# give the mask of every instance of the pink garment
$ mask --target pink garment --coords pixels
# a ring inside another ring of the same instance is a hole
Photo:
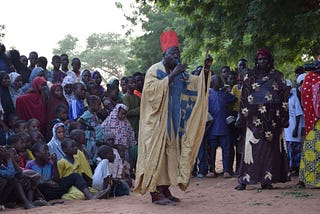
[[[126,110],[129,108],[123,104],[117,104],[116,106],[110,114],[101,125],[101,128],[103,132],[103,133],[105,137],[110,130],[115,136],[115,145],[123,145],[126,147],[124,148],[129,148],[137,144],[137,142],[135,138],[135,134],[129,122],[126,117],[124,120],[119,120],[118,115],[119,109],[121,108]]]

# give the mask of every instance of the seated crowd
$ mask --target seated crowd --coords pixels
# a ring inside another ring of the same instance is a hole
[[[81,62],[79,58],[72,58],[71,67],[69,71],[69,60],[66,54],[52,56],[52,72],[47,69],[47,58],[39,57],[36,52],[31,52],[28,58],[15,50],[5,51],[5,47],[1,43],[0,66],[0,200],[0,210],[13,203],[23,203],[25,208],[48,205],[48,201],[55,199],[97,199],[127,195],[134,184],[134,173],[137,154],[137,140],[139,124],[140,101],[144,75],[138,71],[133,76],[110,80],[107,87],[103,87],[101,74],[97,71],[81,70]],[[122,91],[118,90],[121,81]]]

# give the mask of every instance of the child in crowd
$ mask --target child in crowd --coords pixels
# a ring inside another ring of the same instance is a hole
[[[131,177],[131,170],[130,163],[125,160],[125,146],[121,145],[117,145],[116,148],[117,149],[121,159],[123,166],[122,178],[126,181],[130,188],[132,188],[134,183],[134,181]]]
[[[106,194],[106,192],[102,192],[94,196],[89,190],[84,179],[83,180],[82,176],[76,173],[73,173],[66,177],[59,179],[59,173],[57,167],[57,160],[55,155],[50,155],[48,149],[48,145],[38,143],[32,146],[32,151],[36,159],[28,162],[26,168],[31,169],[39,173],[41,177],[39,181],[38,187],[40,191],[46,199],[46,200],[50,200],[57,199],[61,198],[63,194],[67,193],[70,187],[75,186],[84,193],[86,199],[96,199],[104,197]]]
[[[74,83],[72,86],[72,91],[73,89],[74,96],[71,101],[69,108],[69,115],[70,121],[76,121],[85,111],[86,110],[84,105],[85,93],[85,89],[83,84],[78,82],[79,83]]]
[[[232,89],[235,84],[236,86],[237,80],[237,76],[236,72],[232,71],[230,71],[227,76],[227,86],[228,84],[227,91],[230,92],[231,92]]]
[[[86,146],[86,150],[90,156],[91,164],[93,164],[94,159],[93,161],[94,156],[96,153],[96,142],[101,142],[105,139],[103,139],[103,134],[100,125],[99,120],[96,114],[100,109],[101,107],[101,102],[99,97],[94,95],[90,95],[87,99],[88,106],[88,110],[84,112],[81,116],[78,121],[85,127],[86,141],[87,139]]]
[[[113,192],[109,195],[113,196],[117,196],[128,195],[129,193],[129,186],[126,180],[127,180],[125,176],[126,172],[124,172],[124,165],[121,157],[117,149],[117,146],[115,146],[115,135],[111,132],[109,132],[104,135],[106,140],[105,144],[113,149],[114,158],[113,162],[109,162],[109,167],[112,178],[116,185],[115,187],[111,187]],[[125,151],[126,151],[124,146],[123,146],[124,151],[121,152],[125,153]]]
[[[22,132],[22,135],[21,135],[23,143],[25,146],[24,159],[25,157],[26,162],[30,160],[34,160],[35,159],[32,153],[31,149],[33,144],[32,145],[32,141],[30,135],[29,136],[28,132]]]
[[[209,93],[209,112],[214,119],[213,125],[209,128],[208,133],[208,145],[210,145],[211,151],[210,151],[213,168],[213,172],[211,174],[212,178],[216,176],[215,168],[216,154],[216,150],[219,145],[222,149],[223,173],[224,171],[223,177],[227,178],[231,177],[230,166],[230,137],[229,128],[226,121],[227,115],[227,105],[231,105],[236,101],[236,97],[227,92],[222,90],[223,86],[223,82],[220,76],[214,74],[211,79],[211,87]]]
[[[109,182],[109,177],[111,174],[109,167],[109,162],[113,162],[114,160],[114,156],[112,147],[105,145],[101,145],[103,146],[100,146],[97,152],[97,166],[94,172],[93,177],[92,185],[94,189],[100,190],[104,189],[108,186]]]
[[[19,73],[15,72],[11,72],[10,74],[9,72],[10,83],[9,90],[12,101],[15,108],[16,108],[16,99],[20,96],[24,94],[24,93],[21,89],[21,88],[23,84],[22,80],[22,76]]]
[[[81,175],[87,182],[87,184],[91,186],[92,182],[92,172],[89,163],[82,152],[78,150],[78,148],[76,142],[72,139],[69,139],[69,138],[62,141],[61,146],[64,153],[65,153],[65,157],[58,161],[58,168],[60,176],[60,178],[65,177],[71,174],[72,173],[77,173]]]
[[[13,127],[16,122],[17,121],[19,120],[19,116],[15,113],[11,113],[8,117],[8,129],[9,129],[5,134],[5,141],[4,141],[0,143],[1,145],[5,145],[7,140],[10,135],[14,135],[15,133],[13,129]]]
[[[63,88],[63,94],[68,103],[68,107],[71,103],[71,101],[73,97],[73,93],[72,88],[73,83],[75,83],[72,77],[70,76],[66,76],[63,80],[62,84],[61,84]]]
[[[59,55],[55,55],[52,57],[52,61],[51,63],[53,66],[52,75],[53,73],[53,78],[52,82],[53,84],[58,83],[62,83],[64,78],[66,75],[65,73],[60,70],[61,60]]]
[[[36,130],[30,130],[32,131],[28,131],[28,133],[31,139],[31,143],[32,145],[36,143],[46,143],[44,138],[40,131]]]
[[[22,119],[18,120],[14,123],[13,127],[13,131],[16,133],[29,131],[28,130],[28,122],[24,120],[20,120]]]
[[[28,131],[35,130],[41,131],[40,130],[40,122],[39,120],[35,118],[32,118],[28,120]]]
[[[5,203],[8,202],[7,200],[14,190],[16,190],[19,197],[22,201],[26,209],[34,208],[35,207],[32,203],[27,197],[24,191],[23,190],[22,186],[15,176],[21,175],[22,171],[19,166],[15,159],[14,155],[15,155],[12,149],[8,149],[4,146],[0,146],[0,210],[4,210],[5,208]]]
[[[84,84],[84,85],[91,80],[91,72],[87,69],[83,69],[85,70],[82,70],[80,74],[81,78],[80,82]]]
[[[18,133],[9,137],[8,140],[7,144],[12,146],[16,151],[19,157],[19,165],[21,168],[25,168],[26,162],[26,160],[24,154],[26,150],[26,148],[24,142],[22,138],[25,135],[22,132],[20,133]]]
[[[110,171],[112,175],[113,178],[117,178],[121,179],[122,178],[123,166],[121,158],[115,145],[115,136],[112,132],[108,132],[104,134],[105,141],[105,145],[110,146],[113,150],[114,156],[114,160],[113,162],[109,162]]]
[[[99,71],[94,71],[92,74],[92,81],[93,79],[96,83],[98,87],[98,96],[101,97],[103,96],[105,90],[103,86],[101,85],[102,79],[102,77]]]
[[[50,123],[47,130],[47,138],[50,139],[52,138],[52,130],[53,126],[57,123],[63,123],[65,126],[66,130],[68,130],[70,125],[69,115],[68,114],[68,106],[64,104],[60,104],[56,107],[55,112],[55,117]]]
[[[70,138],[74,140],[75,140],[78,151],[79,152],[81,151],[85,156],[88,161],[90,160],[90,156],[89,155],[85,149],[86,145],[86,140],[84,131],[81,129],[75,129],[70,132]]]
[[[84,154],[80,151],[77,148],[76,142],[72,139],[66,139],[62,141],[61,145],[62,149],[65,154],[65,158],[60,159],[57,164],[60,177],[61,178],[68,176],[73,173],[77,173],[81,175],[86,182],[88,186],[92,186],[92,172],[89,163],[86,158]],[[84,195],[80,193],[79,195],[79,190],[74,187],[69,190],[68,194],[63,196],[63,198],[76,199],[83,199]]]
[[[52,130],[53,136],[51,140],[48,144],[48,148],[51,155],[55,154],[57,158],[57,160],[59,160],[65,157],[65,155],[61,147],[61,142],[64,140],[66,135],[65,128],[63,123],[59,123],[55,124]]]
[[[115,145],[124,145],[126,149],[125,154],[125,158],[129,163],[130,161],[130,150],[133,146],[137,144],[135,137],[135,134],[129,122],[126,118],[127,108],[128,107],[123,104],[117,104],[115,108],[101,125],[101,128],[105,135],[106,134],[110,131],[115,135]]]
[[[73,58],[71,62],[72,70],[70,70],[66,72],[67,76],[71,76],[72,77],[74,82],[80,82],[80,73],[81,63],[80,59],[75,57],[76,58]]]
[[[90,80],[92,81],[87,82],[86,86],[87,90],[87,96],[85,97],[89,97],[91,95],[95,95],[99,97],[100,101],[101,101],[101,97],[99,96],[98,87],[98,86],[94,80]],[[96,113],[99,119],[99,121],[103,121],[108,115],[108,111],[104,108],[103,104],[101,103],[101,107]],[[88,105],[88,103],[85,103],[86,108]]]
[[[114,176],[115,172],[110,168],[110,164],[114,163],[114,152],[113,154],[110,152],[116,150],[106,145],[101,145],[103,146],[100,146],[97,153],[98,157],[97,159],[98,161],[98,165],[95,171],[93,179],[94,179],[93,185],[97,188],[101,188],[102,184],[103,188],[107,188],[107,186],[110,186],[111,190],[109,195],[112,196],[118,196],[129,195],[129,187],[125,180],[124,180],[120,177],[116,177]],[[108,165],[107,167],[107,163],[109,163]],[[109,169],[108,171],[108,167],[109,165]]]
[[[135,77],[129,76],[131,77],[127,77],[126,81],[128,90],[126,94],[122,97],[123,104],[124,104],[128,107],[128,111],[126,116],[132,127],[136,135],[137,136],[138,136],[139,130],[140,110],[140,103],[141,99],[136,95],[135,96],[134,91],[136,88],[136,80],[133,78]]]

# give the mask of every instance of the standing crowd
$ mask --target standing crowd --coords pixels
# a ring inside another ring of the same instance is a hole
[[[129,194],[131,188],[140,193],[151,192],[152,202],[163,205],[181,201],[170,194],[169,185],[177,185],[185,191],[189,183],[190,175],[200,178],[220,176],[216,169],[216,149],[222,147],[223,178],[238,177],[237,190],[245,190],[247,185],[260,183],[262,189],[272,189],[273,183],[290,181],[290,176],[299,176],[298,188],[304,188],[306,184],[320,187],[320,150],[319,137],[320,133],[319,110],[320,71],[314,70],[307,72],[301,67],[296,68],[296,78],[294,82],[285,79],[282,73],[275,69],[273,55],[263,48],[257,52],[253,68],[249,69],[247,59],[240,59],[236,71],[231,71],[228,66],[223,66],[219,75],[209,70],[213,59],[207,54],[204,67],[199,66],[191,73],[184,73],[185,67],[181,64],[177,41],[163,48],[164,60],[152,66],[146,74],[137,72],[131,76],[111,80],[104,86],[100,72],[81,68],[81,59],[73,58],[69,67],[68,54],[53,55],[51,63],[53,67],[51,71],[47,69],[48,60],[33,51],[27,57],[14,50],[6,52],[5,45],[0,44],[0,211],[11,202],[22,202],[25,208],[49,205],[48,201],[55,199],[98,199]],[[194,98],[203,96],[205,103]],[[198,141],[198,147],[189,141]]]

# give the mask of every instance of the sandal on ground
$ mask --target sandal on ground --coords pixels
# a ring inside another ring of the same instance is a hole
[[[241,190],[245,190],[246,189],[246,185],[244,184],[238,184],[234,189],[241,191]]]
[[[210,172],[205,176],[208,178],[216,178],[217,176],[218,175],[214,172]]]

